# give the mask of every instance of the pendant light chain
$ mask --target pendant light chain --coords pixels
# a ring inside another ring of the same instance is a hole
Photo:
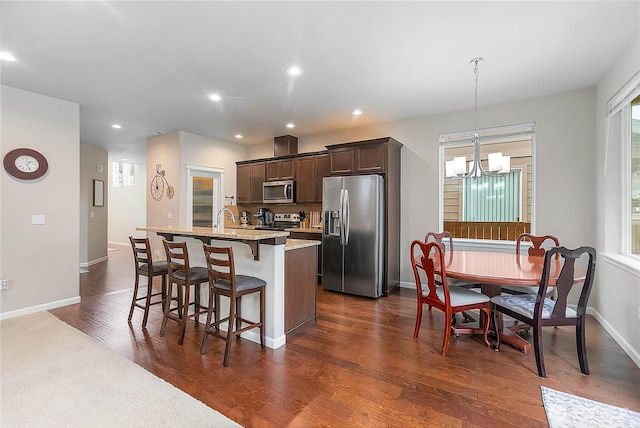
[[[475,63],[474,69],[475,81],[475,95],[474,99],[475,103],[475,127],[474,138],[478,139],[479,135],[478,130],[478,84],[479,68],[478,63],[484,59],[481,57],[477,57],[470,62]]]

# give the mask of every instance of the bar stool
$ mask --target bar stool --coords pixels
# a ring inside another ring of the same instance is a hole
[[[169,300],[164,308],[164,316],[159,336],[163,336],[169,319],[176,321],[181,325],[179,344],[182,345],[184,340],[187,320],[191,318],[195,318],[196,323],[199,322],[199,316],[206,312],[207,307],[200,305],[200,284],[209,281],[206,267],[190,267],[187,246],[186,242],[178,243],[163,240],[167,260],[169,283],[167,292],[167,296],[172,296],[173,288],[173,284],[178,285],[178,307],[172,309]],[[192,284],[195,292],[194,301],[190,303],[190,292]],[[189,307],[193,305],[193,312],[189,314]]]
[[[128,320],[130,322],[133,316],[134,308],[140,308],[144,310],[142,328],[146,328],[150,306],[158,304],[162,304],[164,310],[166,295],[168,269],[166,263],[162,262],[153,263],[152,259],[150,243],[148,238],[134,238],[130,236],[129,238],[133,250],[135,275],[135,281],[132,300]],[[138,295],[139,290],[140,276],[147,276],[147,292],[142,296]],[[153,277],[161,275],[162,281],[162,290],[153,294]],[[155,296],[161,296],[161,300],[151,301]],[[144,303],[139,303],[144,300]]]
[[[205,354],[209,335],[213,336],[226,341],[223,363],[224,367],[228,366],[232,334],[239,338],[241,333],[254,328],[260,328],[260,345],[264,348],[264,331],[265,281],[256,277],[244,275],[236,275],[232,247],[219,247],[203,244],[203,248],[206,260],[209,279],[209,302],[206,323],[200,353]],[[259,292],[260,306],[259,321],[251,321],[241,317],[241,297],[255,292]],[[229,314],[225,319],[220,319],[219,303],[221,295],[229,298]],[[227,331],[225,335],[220,332],[220,324],[227,321]],[[214,322],[210,322],[214,313],[215,317]]]

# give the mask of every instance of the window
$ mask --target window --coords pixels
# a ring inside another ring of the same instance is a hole
[[[631,214],[631,247],[630,252],[635,255],[640,255],[640,95],[631,102],[631,125],[630,129],[631,135],[630,141],[631,145],[630,150],[631,154],[630,161],[630,192]]]
[[[484,169],[488,169],[488,154],[498,152],[505,156],[510,156],[511,162],[510,172],[496,176],[482,176],[474,178],[447,178],[445,172],[445,162],[464,156],[468,162],[473,159],[474,151],[472,140],[473,131],[440,135],[440,207],[441,229],[448,231],[456,238],[499,240],[514,240],[520,233],[532,231],[534,182],[533,177],[535,132],[533,123],[528,123],[489,129],[479,130],[481,163]]]
[[[135,164],[130,163],[112,162],[112,187],[132,186],[135,185]]]
[[[608,108],[607,155],[609,155],[609,148],[620,145],[620,171],[619,180],[621,184],[620,197],[622,208],[621,218],[622,222],[620,242],[620,253],[640,257],[640,73],[638,73],[609,101]],[[618,173],[616,167],[613,171],[605,169],[605,175]]]

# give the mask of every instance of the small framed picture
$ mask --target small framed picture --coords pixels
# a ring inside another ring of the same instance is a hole
[[[100,207],[104,206],[104,182],[101,180],[97,180],[93,179],[93,206]]]

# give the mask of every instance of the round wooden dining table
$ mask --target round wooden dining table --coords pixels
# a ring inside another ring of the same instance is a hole
[[[539,286],[545,257],[493,252],[477,251],[448,251],[444,256],[446,276],[474,283],[480,284],[482,293],[490,297],[501,294],[503,284],[512,289],[522,286]],[[526,352],[533,346],[523,338],[502,325],[497,328],[500,333],[501,340]],[[551,263],[550,279],[553,281],[557,280],[563,265],[562,259],[558,258]],[[440,269],[436,267],[440,274]]]

